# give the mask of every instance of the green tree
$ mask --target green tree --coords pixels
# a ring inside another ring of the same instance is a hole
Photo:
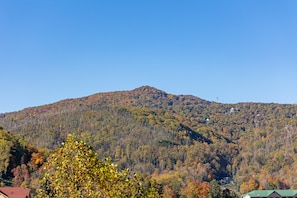
[[[222,192],[221,188],[219,184],[216,180],[212,180],[210,183],[210,191],[208,195],[209,198],[221,198],[222,196]]]
[[[20,137],[18,136],[13,134],[8,131],[4,130],[1,130],[1,127],[0,130],[0,178],[4,179],[9,180],[13,177],[12,170],[13,169],[18,166],[27,162],[27,158],[30,158],[28,153],[25,149],[24,145]]]
[[[11,148],[13,145],[13,143],[4,139],[1,138],[0,141],[0,176],[3,176],[1,175],[6,174],[8,166],[9,166],[10,156],[10,152]]]
[[[127,170],[122,171],[118,171],[117,167],[108,159],[103,161],[99,160],[96,154],[89,145],[82,141],[80,141],[75,135],[69,135],[67,140],[63,145],[63,147],[54,152],[44,167],[44,176],[42,180],[42,188],[38,190],[38,197],[66,197],[70,198],[83,197],[87,198],[100,197],[159,197],[157,190],[151,185],[147,185],[143,186],[137,175],[131,176]]]

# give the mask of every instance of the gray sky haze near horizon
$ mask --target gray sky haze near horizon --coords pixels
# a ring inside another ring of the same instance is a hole
[[[56,1],[11,1],[5,0],[0,2],[0,58],[1,82],[0,113],[22,110],[23,108],[42,105],[69,98],[77,98],[102,92],[129,90],[145,85],[151,86],[173,94],[193,95],[206,100],[224,103],[253,102],[290,104],[297,103],[297,1],[292,0],[278,1],[263,0],[239,1],[190,1],[182,2],[173,0],[131,1]]]

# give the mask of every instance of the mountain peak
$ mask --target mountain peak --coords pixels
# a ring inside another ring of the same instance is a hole
[[[142,86],[135,89],[132,91],[138,92],[153,93],[161,93],[165,94],[167,92],[165,92],[154,87],[153,87],[146,85],[144,86]]]

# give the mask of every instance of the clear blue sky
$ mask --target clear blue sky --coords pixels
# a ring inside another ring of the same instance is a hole
[[[1,0],[0,5],[0,65],[1,71],[0,92],[0,112],[16,111],[28,107],[46,104],[69,98],[76,98],[100,92],[124,90],[130,90],[143,85],[149,85],[173,94],[191,94],[210,101],[218,101],[223,103],[256,102],[295,103],[297,99],[297,0],[226,0],[194,1],[160,0],[127,0],[123,1],[91,0],[86,1],[78,0],[45,0],[41,1],[33,0]]]

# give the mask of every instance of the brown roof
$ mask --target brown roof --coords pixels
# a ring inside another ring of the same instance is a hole
[[[0,192],[4,193],[9,198],[30,198],[30,189],[26,188],[18,187],[0,187]]]

